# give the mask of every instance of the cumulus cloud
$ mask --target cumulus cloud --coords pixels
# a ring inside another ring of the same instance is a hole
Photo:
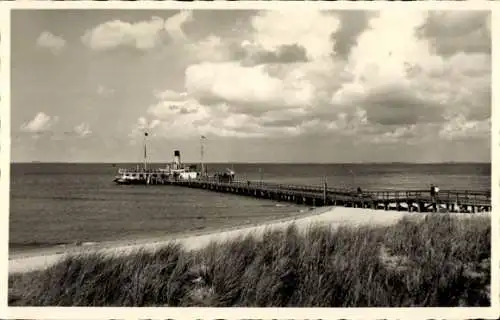
[[[223,42],[221,38],[215,35],[211,34],[205,38],[193,43],[186,44],[186,48],[191,56],[192,56],[198,61],[214,62],[230,60],[231,58],[231,52],[229,49],[227,44]]]
[[[97,88],[97,94],[101,96],[107,96],[112,95],[115,91],[114,89],[110,88],[107,87],[103,85],[99,85]]]
[[[135,48],[141,50],[149,50],[160,46],[164,41],[167,36],[175,40],[184,39],[185,37],[182,29],[183,25],[191,19],[191,12],[187,11],[183,11],[165,20],[158,17],[152,17],[150,20],[133,23],[116,20],[106,22],[97,26],[90,30],[87,30],[81,38],[82,42],[89,48],[102,51],[116,48],[121,46]]]
[[[230,111],[228,104],[224,103],[215,104],[208,106],[200,103],[198,100],[191,97],[187,97],[183,100],[160,100],[148,109],[148,116],[158,122],[154,129],[156,134],[160,136],[167,136],[171,138],[177,138],[196,137],[202,135],[210,135],[226,137],[264,137],[270,134],[282,134],[290,129],[275,127],[267,128],[262,128],[257,118],[250,115],[239,113],[234,113]]]
[[[153,17],[148,21],[143,21],[135,23],[130,23],[117,20],[107,22],[100,25],[91,30],[87,31],[82,37],[83,43],[93,50],[106,50],[121,46],[129,46],[144,50],[151,49],[157,46],[161,41],[161,32],[164,27],[164,23],[163,19],[157,17]]]
[[[66,42],[63,37],[57,36],[47,31],[43,31],[38,37],[36,42],[39,47],[45,48],[51,51],[56,54],[59,54],[64,48],[66,44]]]
[[[427,22],[419,30],[420,35],[430,40],[437,53],[444,55],[452,55],[459,52],[474,53],[491,53],[491,32],[490,27],[491,17],[489,12],[481,11],[433,11],[429,13]]]
[[[244,67],[236,63],[231,62],[216,64],[206,63],[190,66],[186,71],[186,88],[189,93],[203,101],[227,102],[232,106],[237,107],[243,105],[247,105],[250,109],[269,108],[280,108],[301,107],[310,103],[314,94],[314,88],[307,80],[298,76],[283,80],[272,76],[267,73],[264,66],[248,67]]]
[[[252,41],[267,51],[277,51],[281,46],[300,44],[306,50],[308,59],[316,59],[329,56],[332,51],[331,34],[337,31],[340,25],[339,18],[335,15],[325,11],[311,10],[290,10],[276,11],[264,11],[256,16],[252,20],[252,26],[255,30]]]
[[[333,36],[334,40],[334,50],[336,55],[342,58],[345,58],[349,56],[351,48],[356,44],[358,36],[368,27],[369,18],[377,14],[376,12],[370,11],[364,11],[358,10],[354,11],[348,10],[337,12],[338,17],[340,20],[340,27],[335,32]]]
[[[213,34],[187,48],[193,52],[193,48],[206,47],[196,58],[200,60],[187,67],[185,73],[184,94],[169,90],[157,94],[158,101],[148,109],[148,117],[158,121],[156,129],[175,128],[175,132],[190,135],[208,134],[241,137],[290,136],[313,134],[351,137],[373,143],[392,143],[403,140],[413,144],[435,136],[445,139],[461,139],[469,136],[488,137],[491,114],[491,55],[488,14],[481,12],[435,12],[390,10],[378,12],[357,14],[359,20],[350,30],[348,22],[353,20],[357,13],[284,10],[261,12],[250,20],[250,32],[244,33],[239,42]]]
[[[174,101],[181,101],[185,99],[187,95],[187,92],[178,93],[178,92],[172,90],[168,90],[167,88],[167,90],[160,92],[156,93],[156,97],[161,100]]]
[[[275,50],[266,50],[253,43],[246,41],[241,44],[241,51],[240,55],[242,58],[242,64],[248,66],[263,64],[272,64],[279,63],[284,64],[289,63],[306,62],[308,59],[306,49],[302,46],[295,44],[286,44],[278,46]]]
[[[90,129],[90,127],[88,123],[82,122],[82,123],[74,127],[73,131],[75,132],[78,137],[85,137],[91,134],[92,132]]]
[[[232,39],[228,41],[216,35],[212,34],[201,40],[188,45],[189,53],[202,61],[221,62],[238,61],[247,66],[263,64],[303,62],[331,55],[332,45],[330,40],[331,34],[339,28],[339,20],[337,16],[328,12],[313,10],[297,11],[289,10],[287,11],[263,11],[250,19],[250,32],[246,38],[239,41]]]
[[[371,21],[371,28],[359,36],[358,43],[349,59],[348,67],[354,75],[353,82],[343,85],[347,88],[359,88],[355,95],[348,90],[335,92],[333,99],[342,103],[360,105],[367,111],[369,122],[384,124],[398,124],[405,125],[445,120],[450,113],[475,114],[482,118],[490,116],[489,88],[491,81],[491,59],[488,54],[459,52],[449,57],[439,55],[434,52],[429,39],[417,37],[416,31],[430,18],[424,12],[407,17],[397,12],[385,12]],[[382,33],[395,41],[379,43],[378,39]],[[396,24],[400,26],[397,33],[392,26]]]
[[[184,40],[186,37],[182,28],[188,22],[192,20],[192,11],[182,11],[177,14],[166,20],[164,24],[164,28],[173,39],[178,40]]]
[[[26,122],[21,125],[20,130],[24,132],[35,133],[43,133],[48,131],[58,120],[58,116],[52,117],[48,115],[43,112],[38,112],[32,120]]]
[[[473,138],[482,137],[486,136],[490,134],[491,123],[491,119],[487,119],[479,121],[477,120],[467,120],[464,115],[458,115],[445,124],[441,129],[439,133],[439,136],[448,140],[452,140],[456,138]]]

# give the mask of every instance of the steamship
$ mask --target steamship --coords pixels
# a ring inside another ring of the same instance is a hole
[[[180,150],[174,150],[174,159],[171,164],[167,164],[165,168],[149,168],[147,160],[147,147],[146,138],[148,137],[148,133],[144,133],[144,160],[143,167],[138,166],[135,168],[119,168],[118,172],[113,181],[118,184],[138,184],[142,185],[157,184],[163,184],[171,179],[183,179],[187,180],[192,179],[196,179],[201,176],[201,172],[197,171],[197,166],[195,165],[186,166],[182,164]]]
[[[138,164],[136,168],[119,168],[118,172],[113,181],[118,184],[125,184],[129,185],[134,184],[144,185],[157,184],[165,184],[170,181],[200,179],[204,173],[205,175],[203,178],[208,179],[212,178],[219,181],[233,181],[235,175],[233,170],[227,169],[227,172],[223,173],[215,173],[213,177],[207,177],[204,169],[203,160],[203,144],[201,144],[201,154],[202,162],[200,171],[198,171],[197,165],[184,165],[181,161],[181,155],[179,150],[174,150],[174,159],[172,163],[168,164],[163,168],[149,168],[147,160],[147,148],[146,139],[149,134],[145,133],[144,148],[144,162],[141,168]],[[206,138],[202,135],[202,141]]]
[[[197,165],[184,166],[181,162],[179,150],[174,150],[174,160],[172,164],[167,164],[165,168],[148,168],[146,161],[143,167],[139,167],[126,169],[122,168],[118,169],[118,174],[113,181],[118,184],[140,184],[144,185],[153,184],[163,184],[171,179],[176,180],[181,179],[185,180],[198,179],[202,173],[197,170]]]

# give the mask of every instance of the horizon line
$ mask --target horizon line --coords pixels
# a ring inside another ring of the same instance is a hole
[[[385,162],[299,162],[269,162],[265,161],[261,162],[255,161],[256,162],[230,161],[216,161],[212,162],[204,162],[204,164],[300,164],[308,165],[325,164],[337,164],[341,165],[350,164],[425,164],[491,164],[491,160],[487,162],[483,161],[446,161],[424,162],[409,162],[405,161]],[[135,161],[128,162],[124,161],[115,162],[107,161],[100,162],[96,161],[85,161],[81,162],[73,161],[40,161],[34,160],[30,161],[10,161],[10,164],[133,164],[144,165]],[[147,163],[156,165],[161,164],[170,164],[171,162],[160,161],[156,162],[149,162]],[[202,163],[199,161],[185,161],[184,164],[197,164]]]

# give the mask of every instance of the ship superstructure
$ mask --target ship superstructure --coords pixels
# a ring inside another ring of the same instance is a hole
[[[167,164],[164,168],[151,168],[148,162],[147,155],[147,140],[148,134],[144,133],[144,156],[142,168],[139,164],[134,168],[119,168],[118,172],[113,181],[118,184],[138,184],[142,185],[161,184],[166,184],[172,181],[187,180],[208,180],[232,182],[235,175],[234,170],[226,169],[226,172],[217,172],[210,176],[208,174],[205,166],[203,162],[204,151],[203,144],[207,137],[201,135],[201,160],[200,164],[201,170],[198,170],[198,165],[194,164],[183,164],[181,158],[181,152],[174,149],[172,162]]]
[[[163,184],[170,180],[176,180],[180,179],[185,180],[196,179],[200,178],[201,174],[196,165],[184,165],[181,160],[181,154],[179,150],[174,151],[174,160],[164,168],[152,168],[148,167],[147,150],[147,140],[148,134],[145,132],[144,139],[144,160],[142,168],[138,164],[136,168],[122,168],[118,169],[118,174],[113,181],[118,184],[141,184],[145,185],[152,184]]]

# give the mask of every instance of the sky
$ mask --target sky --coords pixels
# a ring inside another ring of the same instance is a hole
[[[171,162],[174,149],[179,149],[185,161],[200,161],[200,136],[206,136],[204,162],[320,162],[324,163],[377,162],[489,162],[491,133],[491,47],[490,14],[484,11],[344,11],[301,10],[281,11],[219,10],[17,10],[12,13],[11,46],[11,158],[13,162],[45,161],[50,162],[136,162],[142,160],[144,132],[148,132],[148,158],[154,162]]]

